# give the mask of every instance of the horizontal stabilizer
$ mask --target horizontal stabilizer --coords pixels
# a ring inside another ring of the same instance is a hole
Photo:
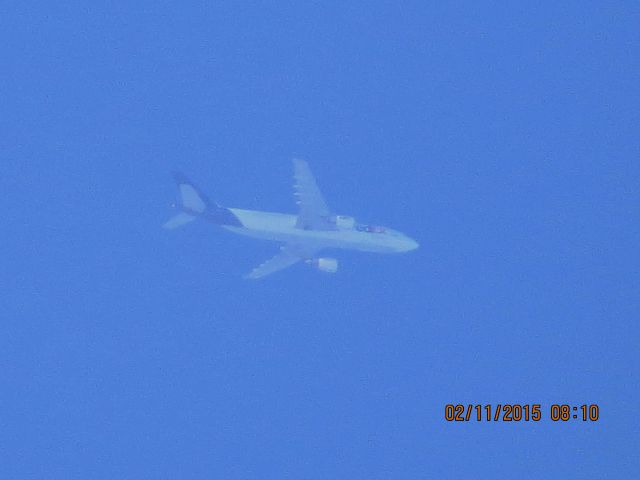
[[[186,213],[182,212],[176,215],[167,221],[163,226],[163,228],[168,229],[174,229],[193,221],[195,217]]]

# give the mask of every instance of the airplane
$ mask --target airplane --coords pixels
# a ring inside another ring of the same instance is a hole
[[[162,226],[166,229],[174,229],[199,218],[217,225],[232,232],[254,238],[282,242],[280,252],[251,271],[245,278],[258,279],[289,267],[299,262],[303,262],[323,272],[334,273],[338,270],[338,259],[316,256],[323,250],[333,248],[382,253],[395,253],[413,251],[420,246],[415,240],[400,232],[385,227],[357,223],[352,216],[332,214],[319,189],[307,162],[299,159],[294,159],[294,194],[299,209],[297,215],[223,207],[209,200],[205,194],[181,173],[173,173],[179,192],[178,201],[174,206],[180,211]]]

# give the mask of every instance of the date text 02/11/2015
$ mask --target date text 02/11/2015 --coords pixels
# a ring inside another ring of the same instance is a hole
[[[459,421],[463,422],[474,421],[500,422],[525,421],[537,422],[543,420],[543,412],[541,404],[465,404],[446,404],[445,409],[445,420],[452,422]],[[568,404],[552,404],[549,410],[549,418],[553,421],[562,421],[579,420],[585,422],[596,422],[599,418],[599,406],[595,404],[586,404],[573,406]]]

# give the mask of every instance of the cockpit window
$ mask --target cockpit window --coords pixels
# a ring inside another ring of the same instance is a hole
[[[374,225],[366,225],[360,224],[356,227],[358,231],[359,231],[371,233],[385,233],[386,231],[387,230],[383,227]]]

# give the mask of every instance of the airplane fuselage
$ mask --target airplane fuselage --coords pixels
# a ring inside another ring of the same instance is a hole
[[[280,242],[301,244],[315,249],[334,248],[383,253],[390,253],[405,252],[417,248],[418,244],[411,238],[399,232],[387,228],[377,227],[373,229],[361,228],[339,228],[335,230],[307,230],[296,227],[297,215],[230,208],[228,209],[238,220],[241,225],[235,225],[221,224],[222,227],[235,233],[255,238]]]

